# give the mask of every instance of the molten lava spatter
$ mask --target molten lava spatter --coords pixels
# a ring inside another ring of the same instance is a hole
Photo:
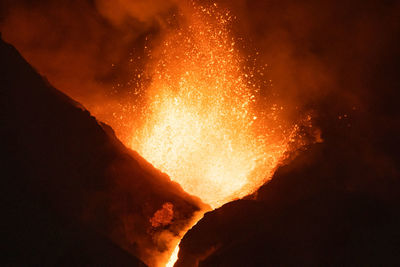
[[[228,28],[232,18],[229,12],[221,12],[215,5],[208,8],[194,5],[193,9],[189,16],[181,16],[179,25],[168,33],[161,47],[153,53],[157,59],[151,74],[151,84],[146,88],[147,98],[146,110],[142,119],[143,125],[134,132],[131,147],[154,165],[169,175],[171,179],[179,183],[186,192],[199,197],[214,209],[232,200],[243,197],[257,190],[271,175],[287,149],[288,143],[293,133],[292,129],[284,134],[282,129],[268,122],[267,117],[277,117],[262,112],[258,112],[256,106],[257,94],[260,89],[255,81],[253,72],[246,68],[247,61],[240,55],[234,38],[230,36]],[[171,249],[172,255],[166,266],[172,266],[178,257],[179,246],[174,244]],[[200,217],[191,224],[197,223]]]
[[[227,12],[220,12],[213,6],[212,8],[196,7],[191,17],[186,17],[185,25],[170,32],[161,47],[152,77],[152,82],[148,90],[148,109],[145,113],[144,124],[134,135],[131,146],[155,166],[165,172],[188,192],[199,197],[214,208],[234,199],[242,197],[257,189],[269,176],[286,150],[286,140],[273,139],[272,130],[264,125],[262,130],[255,128],[256,121],[261,119],[255,108],[257,85],[251,80],[252,74],[244,71],[245,62],[236,48],[234,38],[229,36],[228,26],[232,16]]]

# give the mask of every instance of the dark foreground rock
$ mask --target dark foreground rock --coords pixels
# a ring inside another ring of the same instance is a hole
[[[191,230],[183,237],[177,266],[251,266],[343,266],[388,265],[399,264],[400,240],[400,216],[398,212],[400,187],[399,177],[382,177],[372,169],[361,165],[348,155],[344,154],[340,160],[332,158],[326,144],[318,144],[308,150],[287,166],[279,168],[271,182],[259,189],[253,200],[238,200],[209,213]],[[362,184],[373,178],[377,179],[375,186]],[[380,183],[386,183],[383,187]]]
[[[143,265],[142,261],[152,265],[166,251],[169,239],[178,234],[201,204],[198,200],[188,195],[176,184],[171,182],[167,176],[156,170],[132,151],[124,147],[116,138],[111,128],[97,121],[88,111],[65,95],[54,88],[27,63],[14,48],[0,40],[1,130],[1,162],[2,236],[2,266],[16,266],[31,265],[40,266],[57,265],[116,266],[134,266]],[[171,203],[173,207],[173,220],[162,227],[152,227],[150,220],[156,211],[162,208],[164,203]]]

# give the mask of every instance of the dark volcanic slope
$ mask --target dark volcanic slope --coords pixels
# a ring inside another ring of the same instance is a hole
[[[126,148],[117,140],[109,127],[100,123],[82,107],[47,83],[19,54],[14,48],[0,40],[0,57],[2,165],[2,187],[1,192],[3,207],[1,214],[4,234],[2,234],[2,265],[31,265],[42,266],[80,263],[93,266],[106,265],[122,266],[127,265],[133,266],[141,264],[133,255],[138,257],[147,263],[152,263],[165,248],[169,236],[176,234],[186,225],[193,212],[199,209],[199,202],[183,192],[181,188]],[[173,221],[161,227],[151,227],[150,218],[167,202],[173,203]]]
[[[280,168],[271,181],[259,190],[254,200],[241,200],[230,203],[206,215],[194,228],[187,233],[181,243],[178,266],[194,266],[198,262],[203,266],[327,266],[370,266],[400,264],[400,223],[399,204],[400,186],[398,174],[380,173],[382,170],[372,168],[358,160],[354,150],[343,147],[336,147],[334,153],[327,143],[314,146],[287,166]]]

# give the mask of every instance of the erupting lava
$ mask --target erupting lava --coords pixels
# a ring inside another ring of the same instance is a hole
[[[178,258],[179,247],[179,243],[178,243],[172,253],[166,265],[166,267],[173,267],[173,266],[177,260]]]
[[[220,12],[215,5],[211,7],[194,6],[194,10],[190,16],[186,16],[183,24],[168,33],[158,53],[152,74],[152,81],[147,90],[147,104],[142,126],[134,134],[131,147],[154,165],[169,175],[171,179],[179,183],[186,192],[199,197],[213,208],[219,207],[225,203],[252,193],[268,179],[286,151],[289,138],[286,132],[286,137],[274,126],[267,123],[265,113],[257,112],[255,104],[259,88],[254,80],[254,71],[246,67],[246,62],[239,52],[234,38],[230,36],[228,28],[231,18],[230,12]],[[176,260],[178,249],[177,245],[168,265]]]
[[[187,26],[173,30],[164,41],[155,67],[151,85],[147,90],[148,96],[148,108],[145,113],[144,124],[134,135],[131,147],[158,168],[165,172],[188,192],[199,197],[214,208],[232,200],[249,194],[263,184],[286,150],[286,140],[278,140],[273,134],[274,130],[257,122],[261,116],[255,109],[257,86],[252,80],[253,74],[245,72],[244,60],[236,49],[234,38],[230,37],[227,27],[231,19],[229,12],[222,14],[214,8],[195,7],[195,13],[186,21]]]

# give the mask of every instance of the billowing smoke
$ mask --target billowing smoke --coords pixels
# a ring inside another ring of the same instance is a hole
[[[218,5],[231,11],[236,18],[231,27],[233,33],[243,45],[243,55],[256,56],[258,66],[267,66],[260,79],[264,80],[261,93],[265,96],[265,101],[283,108],[288,121],[296,121],[299,114],[312,111],[325,136],[325,128],[334,122],[344,128],[351,128],[357,116],[372,116],[365,113],[373,110],[376,121],[383,121],[378,117],[387,112],[393,115],[399,110],[396,106],[396,76],[394,72],[397,66],[393,59],[399,57],[394,37],[399,35],[399,22],[397,18],[400,6],[395,0],[382,2],[354,0],[345,4],[334,1],[308,1],[299,3],[291,1],[257,1],[243,0],[233,1],[219,0]],[[166,29],[172,25],[168,22],[178,10],[185,13],[187,1],[170,0],[138,1],[128,0],[108,1],[104,0],[90,1],[55,1],[47,0],[37,1],[22,0],[18,1],[3,1],[1,12],[1,31],[5,40],[15,45],[27,60],[55,86],[83,104],[96,116],[112,126],[124,142],[122,134],[132,129],[137,114],[133,104],[140,96],[140,90],[147,81],[141,75],[148,62],[147,46],[156,47]],[[393,69],[393,73],[379,73],[382,68]],[[379,86],[379,90],[371,89]]]
[[[289,1],[228,1],[220,0],[218,4],[229,9],[236,18],[232,26],[232,32],[244,43],[244,55],[256,55],[259,65],[267,65],[263,78],[266,82],[263,91],[267,100],[284,107],[291,119],[304,110],[319,109],[314,103],[320,103],[322,99],[329,99],[331,105],[336,106],[335,115],[343,115],[365,107],[373,96],[363,90],[363,84],[367,82],[368,73],[372,70],[375,58],[389,56],[387,50],[382,49],[391,39],[397,28],[396,17],[399,7],[394,0],[378,4],[374,1],[354,1],[344,4],[333,1],[309,1],[300,3]],[[2,9],[1,31],[5,40],[15,45],[22,53],[51,83],[82,103],[98,117],[107,122],[121,120],[112,126],[118,133],[126,131],[134,125],[127,124],[123,117],[136,115],[128,103],[137,97],[137,91],[144,81],[140,75],[147,61],[145,49],[150,39],[155,46],[161,38],[171,16],[179,10],[184,11],[188,1],[169,0],[139,1],[128,0],[108,1],[104,0],[68,1],[55,1],[47,0],[37,1],[4,1]]]
[[[163,16],[178,2],[175,0],[156,0],[150,1],[140,0],[136,1],[122,0],[113,1],[101,0],[96,0],[95,4],[99,13],[103,15],[105,18],[109,19],[112,24],[118,27],[125,27],[128,21],[133,19],[148,25],[154,22],[154,20],[158,20],[163,21]]]

